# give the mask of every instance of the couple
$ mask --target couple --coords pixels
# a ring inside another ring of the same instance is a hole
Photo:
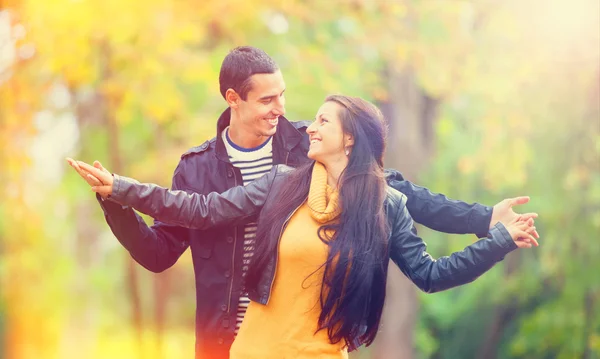
[[[136,260],[150,270],[161,271],[172,265],[187,247],[191,246],[197,280],[197,356],[207,358],[226,358],[235,332],[240,331],[231,350],[231,357],[296,357],[305,355],[336,358],[346,356],[347,345],[371,342],[375,336],[383,307],[388,258],[392,259],[413,282],[426,291],[442,290],[472,281],[515,248],[536,245],[532,214],[517,216],[510,207],[514,202],[504,201],[493,208],[453,201],[404,181],[396,171],[384,175],[382,159],[385,145],[385,126],[380,112],[372,105],[362,100],[343,96],[331,96],[324,102],[313,124],[288,122],[284,117],[283,79],[273,60],[257,48],[236,48],[225,58],[220,75],[221,91],[229,106],[218,121],[218,137],[187,152],[174,173],[173,193],[152,185],[142,185],[118,175],[112,176],[97,162],[94,167],[70,160],[71,165],[107,200],[99,199],[111,229]],[[422,223],[439,230],[456,233],[476,233],[485,238],[468,247],[465,251],[434,261],[426,254],[424,243],[416,236],[409,212]],[[156,224],[149,229],[129,207],[133,207],[156,218]],[[247,296],[252,300],[246,312]],[[298,168],[293,171],[282,163]],[[258,226],[250,224],[258,217]]]

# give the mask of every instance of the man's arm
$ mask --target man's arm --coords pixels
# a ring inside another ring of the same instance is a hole
[[[114,235],[136,261],[145,268],[153,272],[159,273],[169,268],[176,263],[179,258],[185,251],[189,245],[190,230],[182,227],[167,225],[156,220],[150,228],[145,222],[132,208],[123,206],[109,200],[104,201],[98,196],[100,204],[104,213],[105,219]]]
[[[386,179],[389,186],[405,194],[407,198],[407,202],[406,206],[412,218],[418,223],[437,231],[448,233],[463,234],[476,234],[479,238],[486,237],[489,230],[492,217],[493,208],[476,203],[470,204],[460,201],[450,199],[442,194],[434,193],[426,188],[418,186],[404,179],[398,171],[386,169]]]
[[[182,227],[172,226],[156,221],[150,228],[145,222],[133,209],[102,198],[97,194],[97,198],[104,213],[105,219],[114,235],[140,265],[153,272],[161,272],[171,267],[189,246],[190,230]],[[174,190],[183,189],[184,183],[183,170],[181,161],[173,177],[172,187]],[[68,159],[69,164],[91,185],[98,185],[98,179],[86,177],[86,172],[82,171],[74,160]],[[106,171],[98,161],[93,165],[102,171]]]
[[[537,213],[518,214],[513,211],[512,206],[524,204],[529,201],[529,197],[517,197],[504,200],[492,207],[483,205],[478,203],[470,204],[460,201],[450,199],[442,194],[434,193],[426,188],[418,186],[404,179],[398,171],[387,169],[385,173],[388,185],[406,195],[408,199],[406,206],[413,220],[418,223],[437,231],[458,234],[475,234],[479,238],[486,237],[490,229],[498,222],[507,223],[512,220],[517,219],[527,220],[531,218],[537,218]],[[538,233],[534,231],[534,237],[539,238]]]

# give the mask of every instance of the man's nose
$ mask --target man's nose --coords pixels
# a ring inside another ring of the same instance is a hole
[[[273,110],[274,113],[278,115],[284,115],[285,113],[285,100],[282,98],[281,98],[277,100]]]

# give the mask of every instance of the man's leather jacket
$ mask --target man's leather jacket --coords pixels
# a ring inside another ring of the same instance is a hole
[[[226,359],[234,336],[237,307],[242,290],[241,269],[242,265],[244,225],[222,227],[205,230],[196,230],[168,224],[156,220],[151,227],[129,207],[99,199],[106,220],[115,236],[139,264],[153,272],[161,272],[171,267],[190,246],[195,275],[196,295],[196,354],[198,358]],[[488,233],[493,208],[479,204],[469,204],[451,199],[405,180],[398,171],[386,170],[387,184],[406,195],[406,207],[415,222],[441,232],[463,234],[472,233],[481,238]],[[173,176],[172,189],[195,193],[223,192],[243,183],[241,173],[229,160],[221,135],[222,131],[229,125],[230,113],[228,108],[220,117],[217,123],[217,136],[183,154]],[[306,129],[310,122],[290,122],[281,115],[273,141],[273,163],[296,167],[308,160],[306,156],[309,146],[309,141]]]

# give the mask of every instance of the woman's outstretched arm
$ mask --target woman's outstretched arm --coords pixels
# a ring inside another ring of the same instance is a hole
[[[270,172],[245,186],[234,187],[222,193],[212,192],[206,195],[181,191],[173,191],[155,184],[141,183],[133,179],[117,175],[111,175],[79,160],[78,165],[84,170],[101,181],[104,185],[91,187],[93,191],[99,193],[102,197],[120,204],[130,206],[164,223],[195,229],[205,229],[217,226],[242,223],[255,216],[260,212],[269,194],[273,182],[277,176],[284,175],[290,170],[285,166],[274,166]]]

